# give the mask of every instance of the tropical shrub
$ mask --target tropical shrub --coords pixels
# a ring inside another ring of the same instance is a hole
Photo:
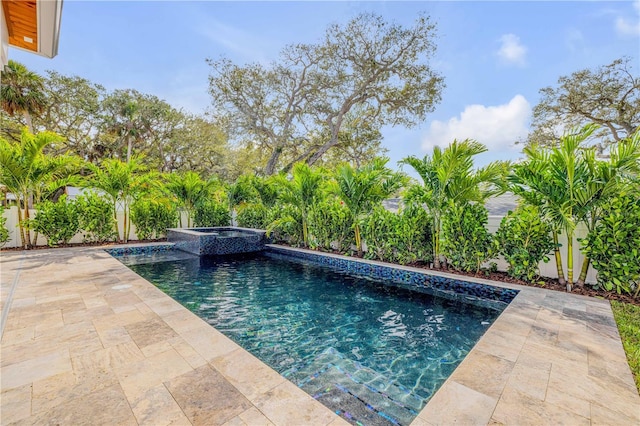
[[[142,240],[160,238],[166,235],[166,229],[175,227],[178,222],[178,213],[176,208],[166,199],[150,199],[142,198],[134,202],[131,206],[131,222],[135,225],[137,238]]]
[[[249,203],[239,206],[236,219],[238,226],[242,227],[260,229],[266,229],[266,228],[270,222],[271,210],[266,207],[261,203]]]
[[[6,221],[6,217],[4,217],[4,206],[0,206],[0,247],[4,246],[9,239],[9,232],[5,225]]]
[[[298,246],[304,244],[303,233],[303,224],[301,210],[291,204],[286,203],[277,205],[273,208],[274,216],[272,221],[267,227],[267,234],[274,243],[283,242],[294,246]]]
[[[343,204],[334,198],[329,198],[313,205],[309,213],[309,232],[311,236],[310,243],[312,247],[319,247],[329,250],[335,249],[341,252],[346,252],[354,238],[354,231],[351,225],[350,211]]]
[[[406,181],[406,177],[387,168],[388,157],[379,157],[361,167],[355,168],[349,164],[345,164],[339,167],[334,175],[335,179],[332,192],[341,199],[350,212],[358,256],[363,256],[363,250],[360,221],[364,217],[383,201],[399,189]]]
[[[399,215],[393,212],[386,210],[383,206],[377,206],[361,221],[362,237],[366,241],[367,249],[364,258],[392,262],[394,257],[395,244],[395,232],[399,219]]]
[[[637,192],[632,195],[624,193],[608,201],[602,208],[602,216],[600,220],[586,238],[581,241],[585,255],[590,257],[592,264],[597,270],[597,285],[609,291],[614,290],[618,293],[633,293],[636,298],[640,290],[640,262],[638,261],[640,253],[640,204],[640,197]]]
[[[78,213],[80,229],[84,231],[83,241],[87,242],[103,242],[113,240],[117,237],[115,231],[113,205],[105,198],[92,191],[84,193],[76,198],[75,203]]]
[[[78,213],[75,203],[67,201],[66,195],[62,195],[56,203],[48,200],[39,203],[36,207],[37,212],[36,217],[28,221],[27,227],[45,236],[50,247],[59,244],[67,244],[80,229]]]
[[[213,199],[207,199],[202,201],[196,206],[194,216],[194,225],[197,227],[205,227],[228,226],[230,225],[231,219],[230,213],[227,207],[223,204]]]
[[[428,262],[432,261],[431,240],[431,219],[423,208],[416,206],[410,206],[397,213],[391,212],[381,206],[375,208],[368,216],[361,221],[361,227],[363,231],[363,237],[368,248],[364,258],[407,264],[419,261]]]
[[[494,239],[498,253],[502,255],[509,266],[507,272],[512,277],[532,282],[538,277],[538,265],[540,261],[549,262],[548,255],[554,250],[554,243],[551,237],[552,228],[549,224],[541,219],[539,208],[532,206],[523,206],[514,211],[510,211],[502,220]]]
[[[442,251],[451,265],[458,270],[479,272],[483,263],[492,258],[494,254],[491,234],[487,231],[488,215],[486,208],[482,204],[469,203],[454,204],[450,203],[442,219],[442,228],[443,234]]]

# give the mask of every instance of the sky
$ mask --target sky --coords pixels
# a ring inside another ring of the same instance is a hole
[[[224,56],[239,64],[254,62],[269,64],[287,44],[318,42],[329,24],[346,22],[361,12],[374,12],[393,22],[411,26],[420,12],[428,14],[437,25],[437,51],[429,63],[446,79],[442,100],[424,122],[413,128],[385,127],[382,134],[392,165],[408,155],[423,157],[437,145],[443,147],[455,139],[473,138],[487,146],[488,152],[477,157],[476,165],[481,166],[493,160],[514,160],[520,157],[521,146],[513,142],[526,136],[530,124],[532,108],[540,101],[540,88],[556,85],[558,78],[586,68],[595,69],[623,56],[630,57],[634,74],[640,74],[640,1],[408,1],[257,2],[187,1],[88,1],[64,0],[59,51],[54,59],[42,58],[11,47],[9,57],[40,73],[50,69],[66,75],[77,75],[103,85],[109,90],[132,88],[164,99],[175,107],[194,113],[204,113],[211,105],[207,81],[211,69],[204,60]]]

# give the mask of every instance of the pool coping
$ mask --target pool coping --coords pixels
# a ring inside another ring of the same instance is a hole
[[[71,415],[70,408],[96,419],[110,410],[108,406],[96,413],[90,398],[108,391],[113,400],[129,406],[129,420],[139,423],[177,421],[196,423],[190,399],[202,397],[197,393],[176,400],[184,383],[214,376],[226,383],[240,405],[226,415],[230,424],[255,424],[258,419],[274,424],[345,424],[334,413],[102,250],[112,246],[2,253],[2,297],[9,310],[2,342],[2,420],[34,422]],[[640,423],[640,402],[608,301],[546,290],[392,265],[398,269],[518,290],[518,294],[414,420],[412,426],[459,423],[466,424]],[[135,341],[148,339],[137,327],[154,323],[167,334],[146,345]],[[106,385],[89,373],[100,369],[106,371]],[[99,384],[87,391],[83,373]],[[86,334],[91,343],[78,348],[79,334]],[[173,363],[165,372],[150,366],[156,363]],[[14,279],[16,283],[13,303],[6,299]],[[75,383],[66,385],[66,394],[59,389],[72,375]],[[52,387],[69,398],[53,397]],[[350,257],[321,253],[335,258],[356,260]],[[357,260],[387,267],[389,263]],[[150,372],[136,372],[146,366]]]

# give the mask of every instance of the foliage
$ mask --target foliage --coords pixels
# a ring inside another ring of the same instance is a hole
[[[0,205],[0,247],[4,246],[9,239],[10,235],[8,229],[7,229],[5,224],[7,219],[4,215],[5,207]]]
[[[47,200],[40,203],[36,206],[37,212],[36,216],[28,222],[28,227],[45,236],[49,246],[61,244],[67,244],[80,229],[78,211],[74,202],[68,201],[65,195],[62,195],[57,202]]]
[[[253,151],[245,152],[229,146],[224,122],[215,122],[203,116],[192,115],[177,109],[157,97],[132,90],[107,91],[104,87],[81,77],[63,75],[54,71],[47,71],[44,78],[27,70],[20,64],[11,61],[2,77],[2,99],[12,99],[11,108],[0,110],[1,120],[0,133],[9,140],[19,141],[21,128],[33,121],[31,129],[53,131],[65,137],[64,143],[46,149],[45,153],[55,155],[74,154],[96,165],[106,158],[115,158],[123,160],[135,153],[144,156],[143,163],[148,167],[162,172],[183,171],[195,171],[206,177],[217,175],[230,181],[247,170],[253,170],[258,152]],[[35,75],[36,85],[24,81],[27,74]],[[17,73],[9,70],[15,64],[23,70]],[[20,105],[30,105],[27,111],[20,109]]]
[[[31,248],[32,244],[30,232],[24,228],[23,223],[29,222],[29,203],[36,204],[47,195],[52,194],[69,183],[73,182],[73,176],[77,170],[80,161],[77,157],[65,156],[48,156],[43,153],[44,147],[60,140],[60,136],[50,132],[42,132],[34,135],[25,128],[23,128],[19,142],[14,144],[0,138],[0,183],[9,191],[18,197],[18,203],[19,229],[22,248]]]
[[[311,166],[329,150],[341,144],[340,135],[350,113],[355,112],[375,129],[387,124],[410,126],[422,121],[440,99],[444,80],[426,62],[435,52],[434,34],[435,26],[426,16],[419,16],[413,26],[406,28],[369,13],[362,13],[343,25],[330,25],[320,43],[287,46],[282,50],[279,60],[267,67],[256,63],[243,66],[236,65],[228,59],[208,60],[211,69],[209,90],[216,111],[223,112],[239,137],[254,140],[259,149],[269,154],[263,174],[272,175],[281,169],[282,162],[293,164],[304,159]],[[327,134],[327,139],[308,138],[314,135]]]
[[[640,306],[636,306],[631,304],[615,301],[611,301],[611,305],[615,319],[631,370],[634,376],[636,385],[640,394]]]
[[[358,256],[362,256],[363,251],[360,224],[362,217],[400,188],[406,180],[405,176],[394,172],[386,167],[389,158],[380,157],[360,168],[356,169],[349,164],[345,164],[338,168],[335,175],[335,183],[332,190],[343,202],[350,212]]]
[[[582,242],[584,253],[591,258],[593,265],[598,271],[597,277],[599,286],[609,291],[614,290],[618,293],[628,293],[635,292],[636,298],[640,290],[640,264],[638,260],[640,256],[640,214],[640,192],[638,186],[633,193],[622,193],[617,197],[608,201],[602,208],[602,217],[595,227]]]
[[[146,173],[146,168],[141,162],[141,157],[133,156],[128,163],[117,159],[108,159],[103,161],[99,166],[92,164],[87,165],[89,169],[92,173],[85,185],[93,188],[98,189],[104,193],[104,196],[108,198],[113,207],[115,233],[117,237],[125,242],[129,240],[130,226],[130,206],[136,198],[144,191],[148,189],[148,183],[151,179],[152,175]],[[121,236],[118,228],[117,215],[118,205],[121,205],[124,212],[124,228]]]
[[[502,220],[494,239],[498,253],[504,257],[509,266],[507,271],[510,276],[532,282],[538,277],[538,265],[540,261],[549,262],[548,254],[554,249],[554,243],[550,236],[552,229],[541,217],[538,207],[532,206],[522,206],[514,212],[510,211]]]
[[[471,201],[482,203],[491,196],[504,192],[504,178],[507,172],[508,163],[500,162],[494,162],[478,170],[473,170],[473,157],[487,150],[485,146],[473,140],[467,139],[460,142],[455,140],[443,150],[439,147],[435,147],[431,156],[427,155],[422,159],[412,156],[404,158],[400,163],[410,165],[420,176],[422,180],[422,186],[413,185],[405,195],[405,201],[410,204],[414,203],[425,205],[432,219],[432,227],[433,231],[431,244],[435,268],[440,268],[440,250],[443,214],[451,203],[462,204]]]
[[[431,236],[430,219],[424,208],[417,206],[412,206],[396,213],[387,210],[381,206],[377,206],[370,214],[363,218],[361,223],[363,238],[368,246],[365,258],[397,263],[406,264],[417,262],[430,262],[432,254],[429,248]]]
[[[254,179],[252,176],[244,175],[238,178],[234,183],[227,186],[226,195],[228,203],[229,214],[233,216],[233,211],[241,204],[247,202],[254,202],[257,198],[256,190],[253,185]]]
[[[442,222],[443,241],[442,246],[443,253],[451,265],[458,270],[479,272],[483,263],[494,257],[494,252],[491,234],[487,231],[488,215],[487,210],[483,205],[476,203],[463,203],[455,204],[451,202],[445,212]]]
[[[195,227],[206,227],[229,226],[231,222],[231,216],[226,206],[212,198],[202,200],[195,208],[194,223]]]
[[[525,148],[526,161],[515,165],[509,177],[512,191],[528,204],[539,207],[540,212],[552,226],[555,249],[556,264],[560,283],[564,283],[564,275],[558,241],[558,232],[563,231],[567,236],[567,285],[569,290],[573,284],[573,238],[575,229],[580,217],[583,213],[583,207],[590,197],[589,184],[591,177],[589,163],[586,159],[588,150],[582,149],[583,142],[597,129],[595,125],[588,125],[581,129],[568,132],[560,138],[558,146],[548,149],[538,146],[530,146]]]
[[[178,204],[185,209],[188,215],[187,227],[191,227],[196,206],[212,195],[213,189],[219,185],[217,179],[213,178],[207,181],[203,180],[197,173],[190,171],[182,173],[173,173],[168,175],[166,184],[163,186],[178,200]],[[182,221],[180,217],[180,223],[182,226]]]
[[[260,229],[266,229],[269,224],[272,220],[273,210],[266,207],[261,203],[251,203],[240,206],[236,218],[238,226],[242,227]]]
[[[274,243],[283,242],[295,246],[299,246],[304,244],[301,210],[297,207],[288,203],[278,204],[274,209],[275,213],[271,221],[267,227],[267,234]]]
[[[309,214],[309,223],[310,243],[312,247],[320,247],[326,250],[337,250],[341,252],[346,252],[354,238],[352,223],[349,210],[338,200],[334,197],[328,197],[312,205]]]
[[[282,190],[280,194],[282,202],[287,203],[293,208],[298,210],[299,214],[290,215],[288,219],[300,219],[300,224],[302,232],[302,242],[305,247],[309,247],[309,241],[308,218],[310,209],[321,197],[320,191],[323,178],[322,170],[314,169],[304,163],[297,163],[292,170],[292,178],[289,180],[281,176],[279,180]]]
[[[557,87],[547,87],[540,90],[541,102],[533,108],[532,132],[528,138],[527,144],[541,144],[547,146],[557,146],[560,136],[556,134],[556,129],[582,127],[590,123],[597,123],[602,129],[594,135],[602,142],[597,145],[602,152],[612,141],[619,141],[632,135],[640,125],[640,78],[631,72],[631,58],[620,58],[607,65],[600,67],[595,70],[584,69],[559,78]]]
[[[42,111],[44,107],[44,83],[41,76],[29,70],[23,65],[10,59],[2,72],[2,83],[0,86],[0,104],[3,110],[11,116],[22,114],[24,115],[25,123],[31,133],[33,133],[33,128],[31,116]]]
[[[167,229],[175,227],[178,221],[178,212],[173,204],[167,198],[154,197],[152,198],[142,198],[135,201],[131,207],[131,222],[135,225],[137,238],[141,240],[164,238]]]
[[[101,242],[110,241],[116,238],[114,230],[114,217],[113,206],[106,198],[99,195],[93,191],[89,191],[84,193],[75,199],[75,204],[78,212],[80,227],[84,232],[84,242]]]

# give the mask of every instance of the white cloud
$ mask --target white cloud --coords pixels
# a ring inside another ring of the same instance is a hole
[[[531,112],[531,106],[524,96],[518,94],[506,104],[496,106],[470,105],[466,107],[459,117],[453,117],[446,122],[436,120],[431,123],[428,133],[423,139],[422,146],[423,150],[429,152],[436,146],[445,147],[455,139],[462,140],[469,138],[474,139],[483,144],[491,151],[502,151],[515,150],[514,142],[526,136],[528,132],[528,123]]]
[[[234,54],[245,60],[259,62],[264,64],[268,63],[267,54],[273,49],[266,40],[247,32],[214,19],[209,18],[204,25],[201,25],[198,29],[199,34],[205,37],[214,43],[224,48],[226,51]]]
[[[615,21],[615,28],[618,34],[625,36],[640,36],[640,0],[633,1],[633,6],[638,16],[634,19],[633,18],[629,19],[627,17],[623,17],[619,16]]]
[[[512,65],[524,66],[526,62],[525,63],[527,49],[520,41],[519,37],[514,34],[505,34],[500,38],[501,44],[501,48],[497,51],[497,55],[503,63]]]
[[[565,36],[565,43],[568,49],[573,52],[585,52],[587,51],[583,34],[581,31],[575,28],[571,28],[566,31]]]

